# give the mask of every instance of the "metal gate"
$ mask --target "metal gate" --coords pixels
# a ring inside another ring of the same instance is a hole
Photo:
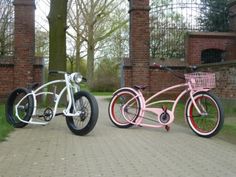
[[[185,51],[184,47],[185,43],[185,37],[187,32],[208,31],[227,31],[227,27],[228,23],[227,18],[227,14],[225,14],[225,18],[217,18],[217,14],[221,16],[222,13],[227,13],[226,6],[222,6],[227,2],[224,0],[222,0],[222,5],[219,7],[225,7],[220,9],[217,5],[214,7],[209,0],[151,0],[150,23],[150,58],[163,60],[170,59],[184,59],[185,55]],[[204,13],[209,13],[209,11],[213,11],[212,14],[216,17],[215,19],[211,18],[212,21],[209,21],[209,26],[207,20],[208,16],[206,17]],[[213,20],[217,20],[213,23],[216,27],[211,29],[211,24]],[[216,21],[219,20],[219,22]],[[219,25],[216,24],[219,23]]]

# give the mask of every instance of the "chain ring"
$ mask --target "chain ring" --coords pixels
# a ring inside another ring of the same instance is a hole
[[[162,124],[167,124],[170,120],[170,116],[167,112],[163,112],[160,116],[160,118],[159,119]]]
[[[46,108],[44,111],[43,116],[45,121],[47,121],[47,122],[51,120],[53,116],[53,110],[50,108]]]

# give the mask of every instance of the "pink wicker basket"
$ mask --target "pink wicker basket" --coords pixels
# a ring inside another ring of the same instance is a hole
[[[185,74],[185,76],[186,82],[190,82],[193,89],[196,90],[205,88],[206,89],[211,89],[216,87],[215,77],[215,73],[200,72],[197,72],[193,73]]]

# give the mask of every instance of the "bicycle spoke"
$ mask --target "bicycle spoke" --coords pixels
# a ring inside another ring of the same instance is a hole
[[[195,96],[195,101],[201,113],[200,115],[192,101],[187,104],[189,104],[187,109],[188,113],[187,116],[187,120],[190,126],[194,131],[196,133],[200,136],[210,137],[216,134],[221,128],[223,123],[221,120],[220,114],[220,110],[217,104],[219,104],[214,100],[212,95],[206,92],[203,93],[205,94],[195,94],[198,96]]]

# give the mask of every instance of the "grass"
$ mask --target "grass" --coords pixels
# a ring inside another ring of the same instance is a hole
[[[5,116],[5,105],[1,104],[0,107],[0,141],[4,141],[10,132],[13,131],[13,127],[9,125],[10,124],[6,121]]]
[[[222,100],[222,103],[224,108],[225,118],[224,125],[221,131],[218,136],[218,137],[222,139],[230,142],[234,144],[236,144],[236,100]]]

